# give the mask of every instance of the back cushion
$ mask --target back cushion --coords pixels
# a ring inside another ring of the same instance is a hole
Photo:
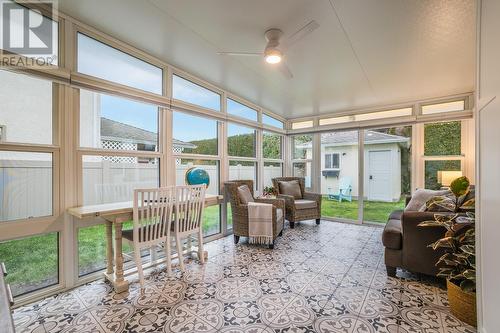
[[[293,180],[291,181],[285,181],[279,182],[280,192],[281,194],[293,196],[296,199],[302,199],[302,194],[299,182],[298,180]]]
[[[247,204],[250,202],[254,202],[254,199],[247,185],[242,185],[238,187],[238,195],[242,204]]]
[[[425,211],[426,207],[426,202],[433,197],[437,196],[441,196],[450,194],[450,190],[441,190],[437,191],[435,190],[421,189],[417,189],[412,196],[410,201],[406,207],[404,211]]]

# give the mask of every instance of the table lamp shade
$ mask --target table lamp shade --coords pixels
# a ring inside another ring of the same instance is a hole
[[[458,178],[463,176],[462,171],[438,171],[438,175],[437,175],[439,183],[444,186],[449,186],[453,180],[457,179]]]

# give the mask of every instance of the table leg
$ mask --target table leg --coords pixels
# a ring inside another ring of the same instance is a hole
[[[107,266],[106,273],[109,274],[113,274],[114,272],[113,263],[113,255],[114,257],[113,248],[112,228],[112,224],[110,221],[106,221],[106,237],[107,243],[106,252]]]
[[[128,291],[128,281],[124,279],[123,261],[122,246],[122,224],[124,221],[119,218],[115,222],[115,275],[114,288],[117,293]]]

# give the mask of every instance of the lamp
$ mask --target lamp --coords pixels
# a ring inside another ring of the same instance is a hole
[[[265,51],[265,60],[267,63],[274,64],[281,62],[282,58],[282,52],[277,49],[273,47],[267,47]]]
[[[438,183],[439,183],[443,186],[449,186],[453,180],[457,179],[458,178],[463,176],[462,171],[438,171],[437,174]]]

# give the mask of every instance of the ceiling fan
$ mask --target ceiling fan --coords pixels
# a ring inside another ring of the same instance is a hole
[[[255,53],[251,52],[218,52],[219,55],[236,56],[263,56],[266,62],[273,65],[277,65],[281,72],[289,79],[293,78],[293,74],[284,61],[284,54],[288,48],[318,28],[319,24],[314,20],[312,20],[293,34],[283,42],[279,41],[283,35],[282,30],[275,28],[267,30],[264,35],[267,42],[264,51]]]

